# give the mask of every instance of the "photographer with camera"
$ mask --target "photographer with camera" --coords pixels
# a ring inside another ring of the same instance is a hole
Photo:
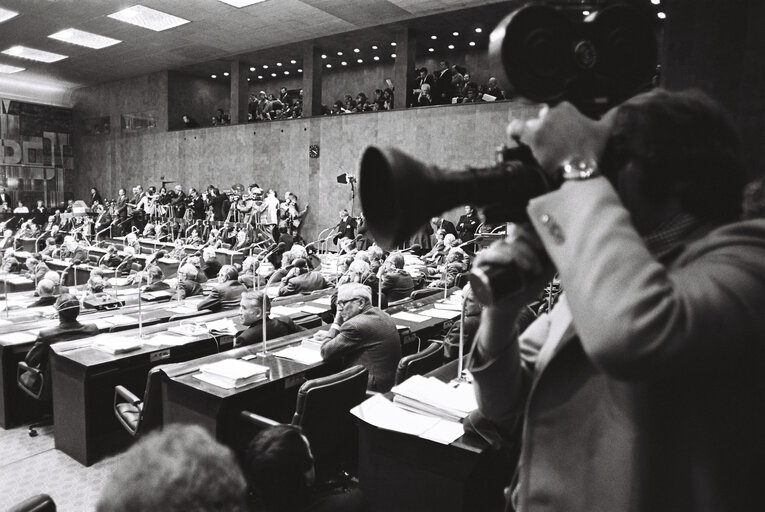
[[[722,108],[700,92],[655,91],[632,98],[594,122],[582,115],[568,102],[540,112],[539,119],[511,122],[507,134],[529,146],[545,174],[562,187],[530,200],[527,210],[531,224],[516,224],[508,236],[478,255],[475,265],[490,274],[492,269],[513,267],[521,283],[512,294],[485,308],[469,365],[475,380],[480,411],[512,445],[520,443],[520,459],[511,494],[515,510],[594,511],[738,511],[759,509],[764,501],[765,395],[763,340],[765,332],[765,220],[738,221],[745,177],[736,131]],[[513,323],[524,305],[532,301],[557,270],[565,292],[550,313],[542,315],[521,334]]]

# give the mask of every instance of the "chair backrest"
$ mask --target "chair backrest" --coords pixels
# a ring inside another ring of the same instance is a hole
[[[437,340],[433,340],[430,345],[423,350],[414,354],[403,357],[400,361],[397,368],[395,380],[395,384],[399,384],[414,375],[423,375],[442,366],[443,362],[443,343]]]
[[[349,410],[360,403],[365,399],[368,379],[368,370],[359,364],[338,373],[304,382],[298,392],[296,408],[292,424],[301,426],[310,443],[316,462],[317,473],[329,474],[342,466],[349,456],[357,447],[357,438],[355,422]]]
[[[22,392],[36,400],[50,400],[50,391],[49,386],[46,386],[47,379],[46,374],[43,370],[27,365],[25,361],[20,361],[17,366],[17,377],[16,375],[17,384]]]
[[[424,289],[414,290],[410,295],[411,300],[416,300],[440,293],[444,293],[442,288],[425,288]]]
[[[461,290],[469,281],[469,272],[465,272],[457,275],[455,279],[454,286],[459,287]]]
[[[164,371],[165,365],[160,365],[150,369],[148,374],[146,387],[143,400],[143,406],[137,430],[137,435],[140,436],[162,425],[162,406],[161,383],[165,375]]]
[[[56,512],[56,505],[52,498],[46,494],[40,494],[31,497],[16,505],[9,508],[7,512]]]

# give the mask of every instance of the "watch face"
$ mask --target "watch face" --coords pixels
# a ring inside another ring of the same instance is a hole
[[[312,158],[318,158],[320,153],[319,150],[319,146],[317,145],[309,145],[309,157]]]

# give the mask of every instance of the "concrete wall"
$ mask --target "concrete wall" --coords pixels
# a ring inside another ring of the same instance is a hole
[[[225,189],[236,183],[258,182],[262,187],[275,189],[280,197],[286,189],[298,194],[300,204],[311,203],[303,233],[306,239],[313,239],[320,230],[336,223],[338,209],[350,206],[351,191],[349,186],[337,184],[335,177],[343,172],[356,173],[361,152],[368,145],[392,145],[410,153],[423,161],[454,169],[469,165],[489,165],[493,162],[495,146],[503,143],[510,110],[513,115],[526,112],[523,106],[513,103],[432,107],[412,110],[282,121],[224,127],[146,134],[130,137],[82,137],[76,149],[76,170],[75,196],[83,196],[92,184],[97,184],[105,197],[114,197],[119,187],[158,185],[161,180],[176,181],[186,188],[206,186],[211,183]],[[310,144],[320,145],[320,158],[310,159],[308,153]]]
[[[208,78],[201,78],[177,72],[170,71],[168,75],[168,126],[171,131],[186,128],[181,117],[186,113],[202,127],[212,125],[211,118],[215,115],[218,108],[222,108],[226,113],[230,113],[230,86],[228,81],[224,82]]]

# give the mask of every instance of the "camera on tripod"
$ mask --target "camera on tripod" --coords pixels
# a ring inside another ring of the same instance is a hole
[[[596,117],[630,97],[651,87],[657,66],[657,39],[658,25],[646,2],[631,1],[609,2],[602,0],[580,4],[542,1],[528,2],[505,17],[490,35],[490,60],[503,66],[512,93],[537,102],[557,103],[564,100],[572,103],[587,116]],[[432,217],[457,206],[471,204],[483,208],[490,222],[517,222],[525,220],[527,201],[558,187],[543,174],[527,147],[500,150],[501,161],[492,167],[450,171],[427,165],[394,148],[381,148],[370,146],[362,154],[359,178],[360,199],[369,231],[377,243],[388,250],[406,241]],[[476,289],[476,286],[491,286],[484,279],[481,284],[471,279],[477,297],[485,304],[502,295],[501,289]]]

